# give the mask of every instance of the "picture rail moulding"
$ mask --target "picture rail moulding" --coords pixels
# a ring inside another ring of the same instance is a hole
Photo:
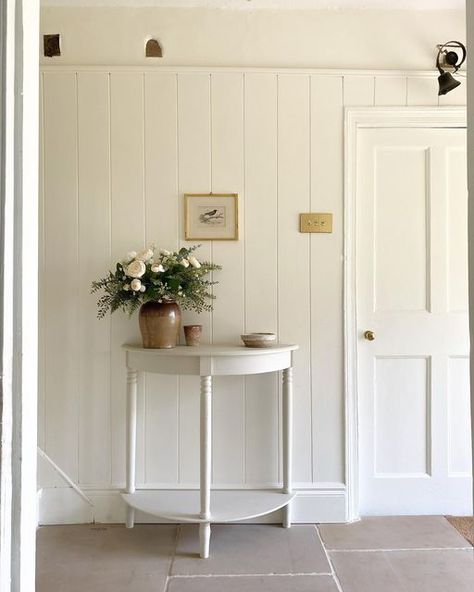
[[[40,72],[57,71],[74,72],[79,71],[85,72],[92,71],[108,72],[125,71],[155,72],[159,71],[179,73],[185,72],[190,73],[194,72],[201,73],[235,72],[248,73],[299,74],[334,76],[343,76],[347,75],[354,76],[399,77],[410,77],[437,78],[439,73],[436,69],[430,70],[409,70],[379,69],[339,69],[278,67],[214,66],[197,66],[150,64],[149,63],[130,65],[111,65],[63,64],[59,62],[49,63],[40,64]],[[466,77],[465,71],[461,69],[458,74]]]

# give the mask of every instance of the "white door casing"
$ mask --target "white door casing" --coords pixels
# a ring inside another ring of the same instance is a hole
[[[39,0],[5,0],[0,5],[0,65],[2,82],[0,86],[0,246],[2,271],[0,281],[1,362],[0,459],[0,592],[31,592],[35,588],[36,493],[37,360],[38,354],[37,334],[38,218],[38,67]]]
[[[361,514],[399,514],[461,512],[470,512],[470,453],[468,369],[466,182],[464,109],[351,109],[346,114],[346,382],[347,388],[349,519],[356,519]],[[368,329],[376,332],[375,342],[365,340],[363,334]],[[357,478],[360,473],[360,509],[358,499]],[[356,430],[357,410],[359,414],[359,444]],[[357,445],[361,456],[358,464]]]

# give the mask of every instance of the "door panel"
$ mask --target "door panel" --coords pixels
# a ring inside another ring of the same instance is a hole
[[[391,311],[426,310],[427,292],[426,263],[427,259],[426,246],[426,213],[427,151],[425,147],[382,147],[375,148],[374,211],[375,307],[376,311]],[[403,241],[398,240],[403,234]]]
[[[360,489],[362,514],[466,513],[470,512],[470,459],[467,288],[467,203],[465,129],[362,129],[359,134],[357,176],[357,291],[358,343],[358,382],[360,409]],[[375,332],[375,341],[363,339],[366,329]]]
[[[405,477],[427,475],[430,471],[429,454],[427,437],[429,432],[427,409],[429,405],[429,358],[391,357],[375,358],[374,428],[374,473],[376,477]],[[406,409],[410,409],[410,413],[406,414]]]

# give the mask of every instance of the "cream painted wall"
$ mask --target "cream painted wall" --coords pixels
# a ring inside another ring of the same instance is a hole
[[[356,73],[346,67],[340,72],[225,69],[206,67],[200,70],[170,66],[172,62],[195,65],[207,63],[269,65],[274,58],[287,67],[309,65],[313,52],[297,44],[299,28],[308,32],[303,15],[285,14],[292,24],[285,29],[281,12],[266,15],[279,23],[271,26],[259,15],[231,15],[226,12],[50,9],[43,10],[43,31],[63,33],[63,58],[44,61],[42,84],[43,257],[42,262],[42,395],[40,401],[40,446],[98,502],[95,520],[116,520],[121,516],[114,492],[123,483],[123,408],[124,378],[120,342],[138,336],[136,324],[117,318],[99,323],[94,320],[94,300],[86,294],[88,283],[115,257],[144,239],[179,243],[182,239],[180,199],[184,191],[238,191],[242,201],[242,242],[204,246],[204,252],[224,265],[215,314],[204,321],[209,339],[234,341],[242,330],[276,330],[284,340],[300,342],[295,417],[295,480],[310,495],[295,512],[300,520],[343,520],[345,515],[342,270],[343,234],[343,108],[350,105],[438,105],[436,77],[417,72],[374,72],[371,68],[418,67],[432,68],[435,42],[462,35],[459,13],[424,13],[425,26],[418,14],[360,15],[359,42],[332,49],[334,66],[345,62],[368,70]],[[214,466],[214,481],[225,486],[248,486],[275,483],[279,479],[278,394],[274,382],[252,380],[219,386]],[[145,485],[185,486],[196,481],[196,409],[187,383],[168,378],[160,402],[152,394],[164,384],[148,378],[142,386],[139,480]],[[90,511],[71,494],[53,488],[60,483],[42,466],[42,522],[90,520]],[[155,17],[161,23],[168,67],[145,69],[140,53],[147,23]],[[334,234],[311,237],[297,233],[298,211],[333,211]],[[350,56],[373,32],[382,18],[394,39],[382,53]],[[410,23],[421,29],[409,38],[417,46],[413,65],[399,49],[399,32],[390,22],[406,30]],[[219,23],[221,36],[210,45],[192,42],[192,23],[202,23],[201,39]],[[241,19],[252,20],[254,35],[242,54],[237,31],[246,39]],[[465,84],[442,100],[442,104],[465,104]],[[290,53],[279,46],[276,58],[270,49],[284,29]],[[67,264],[60,295],[53,282],[65,259]],[[348,26],[350,15],[322,14],[325,24],[337,16]],[[257,260],[263,260],[267,273],[263,284]],[[117,55],[111,55],[112,33],[118,38]],[[436,24],[439,33],[431,35],[425,20]],[[66,65],[106,64],[94,69]],[[156,214],[142,225],[144,212]],[[289,320],[297,302],[297,322]],[[224,37],[236,39],[225,49]],[[79,264],[79,274],[66,272]]]
[[[149,8],[112,8],[42,7],[41,33],[62,33],[63,57],[51,59],[43,58],[42,63],[121,65],[155,63],[143,57],[144,38],[156,35],[164,45],[164,57],[159,64],[170,65],[346,68],[432,69],[434,64],[434,45],[452,39],[465,40],[465,22],[464,11],[354,11],[256,10]]]

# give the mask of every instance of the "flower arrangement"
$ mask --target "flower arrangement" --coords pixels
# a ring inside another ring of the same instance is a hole
[[[150,301],[163,302],[174,301],[185,309],[191,309],[199,312],[212,310],[212,300],[216,297],[212,294],[211,287],[218,282],[205,279],[210,272],[221,269],[219,265],[207,262],[200,262],[193,254],[200,244],[189,248],[182,248],[178,251],[172,252],[163,249],[157,252],[155,245],[139,252],[131,251],[124,260],[117,263],[114,272],[110,271],[106,277],[92,282],[91,293],[103,292],[98,301],[98,318],[103,318],[109,311],[112,313],[119,309],[131,315],[143,304]]]

